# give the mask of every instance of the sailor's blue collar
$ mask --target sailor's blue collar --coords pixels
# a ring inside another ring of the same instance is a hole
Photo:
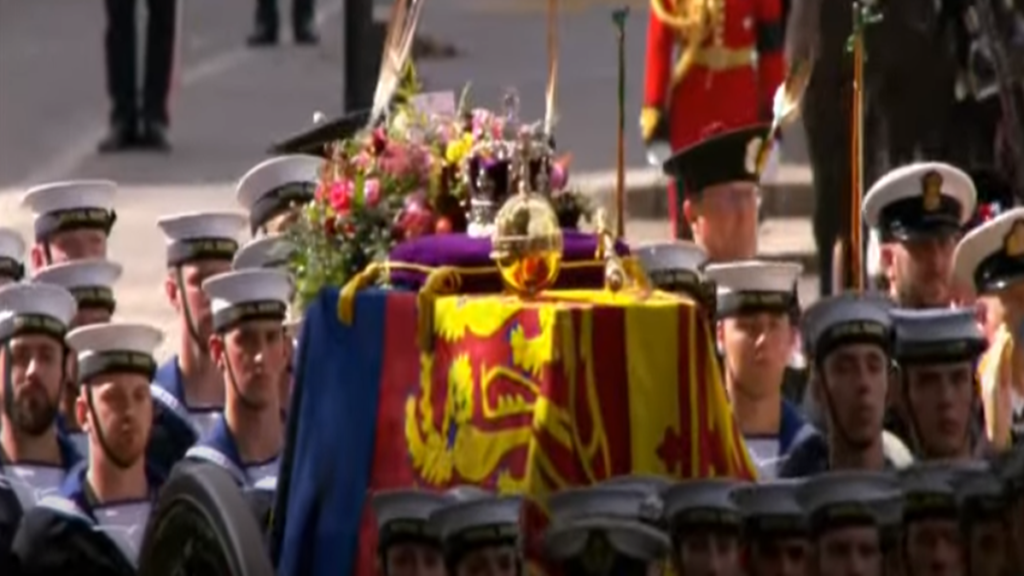
[[[788,453],[804,429],[808,424],[806,420],[792,403],[787,400],[783,399],[780,416],[779,435],[779,453],[783,454]]]
[[[70,438],[69,434],[65,432],[58,421],[56,439],[61,461],[60,467],[67,471],[71,470],[83,461],[83,456],[78,451],[75,445]],[[8,463],[6,455],[0,447],[0,470]],[[37,464],[32,462],[19,462],[19,464]]]
[[[240,470],[244,470],[249,467],[267,464],[277,459],[278,455],[265,462],[251,463],[247,463],[243,462],[235,438],[228,425],[226,418],[222,414],[215,422],[209,433],[197,443],[197,446],[214,449],[222,454],[234,465]]]
[[[60,495],[75,503],[80,509],[92,518],[94,506],[87,494],[86,483],[87,463],[83,461],[69,472],[60,490]],[[149,496],[143,499],[104,503],[104,506],[115,505],[122,505],[140,502],[155,502],[157,494],[163,482],[163,477],[154,469],[147,465],[146,470],[146,475],[148,486]]]
[[[159,366],[154,376],[154,383],[168,392],[183,405],[187,407],[184,400],[182,381],[182,376],[178,362],[179,358],[176,353]]]

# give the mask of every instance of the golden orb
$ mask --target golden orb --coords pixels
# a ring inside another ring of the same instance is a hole
[[[555,210],[545,197],[531,193],[521,193],[513,196],[504,204],[496,216],[493,236],[491,257],[497,264],[506,289],[521,297],[533,297],[554,285],[558,277],[563,255],[563,236]]]

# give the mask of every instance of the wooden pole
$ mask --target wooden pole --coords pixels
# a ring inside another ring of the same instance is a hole
[[[616,237],[620,239],[625,238],[625,106],[626,68],[625,43],[625,25],[630,9],[626,6],[613,12],[613,20],[616,26],[618,54],[618,112],[616,174],[615,206],[616,210]]]

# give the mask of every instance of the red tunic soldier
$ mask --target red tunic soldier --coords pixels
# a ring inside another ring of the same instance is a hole
[[[651,0],[651,13],[648,27],[644,105],[641,115],[641,128],[645,141],[668,140],[673,151],[697,143],[708,124],[718,123],[729,129],[743,127],[770,118],[772,96],[784,77],[782,6],[780,0]],[[678,59],[673,60],[676,45],[680,47]]]
[[[644,104],[640,120],[642,136],[646,144],[666,142],[676,151],[697,143],[710,125],[718,124],[727,129],[740,128],[771,118],[771,103],[774,92],[784,79],[784,25],[780,0],[652,0],[648,28]],[[678,230],[677,200],[670,185],[669,202],[673,230]],[[673,59],[678,44],[678,58]]]

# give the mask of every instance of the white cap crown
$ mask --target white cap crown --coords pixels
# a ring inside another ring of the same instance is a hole
[[[214,314],[240,304],[269,301],[280,302],[287,305],[291,297],[293,287],[291,277],[286,272],[275,269],[248,269],[228,272],[212,276],[203,282],[202,288],[211,300],[211,309]]]
[[[33,278],[35,282],[54,284],[69,289],[88,287],[101,287],[112,288],[121,277],[123,269],[120,264],[104,259],[84,259],[49,265],[37,272]]]
[[[957,201],[961,205],[960,224],[964,226],[974,213],[977,199],[977,192],[972,179],[967,173],[951,165],[938,162],[922,162],[899,167],[889,172],[879,179],[869,190],[864,198],[862,211],[864,220],[869,227],[874,228],[880,226],[879,217],[886,207],[900,200],[922,196],[927,193],[927,188],[923,186],[924,179],[930,175],[937,175],[939,186],[936,191]]]
[[[265,195],[276,189],[289,184],[298,183],[306,183],[315,185],[319,181],[320,171],[324,163],[324,159],[311,155],[296,155],[276,156],[257,165],[248,172],[239,180],[236,192],[239,204],[246,210],[251,210],[256,202]]]
[[[290,256],[296,247],[284,234],[272,234],[255,239],[240,247],[234,256],[233,267],[236,270],[262,268],[274,268],[286,266]]]
[[[105,180],[78,180],[53,183],[37,186],[28,190],[22,199],[22,205],[38,216],[64,210],[93,209],[113,210],[117,189],[116,183]]]
[[[956,247],[953,258],[953,271],[955,279],[984,292],[984,287],[975,285],[975,275],[978,269],[987,259],[1004,251],[1008,258],[1016,259],[1020,264],[1020,269],[1015,275],[1011,269],[1003,271],[1015,277],[1024,277],[1024,208],[1017,208],[1004,213],[974,229],[965,236]]]
[[[175,241],[205,239],[237,239],[246,225],[246,219],[242,214],[235,212],[193,212],[167,216],[156,221],[169,242]]]
[[[683,270],[698,271],[708,260],[708,254],[702,247],[695,243],[687,241],[677,241],[673,242],[657,243],[644,245],[634,248],[632,252],[646,271],[671,270]]]
[[[80,327],[70,331],[65,338],[67,345],[77,352],[80,359],[93,354],[109,352],[132,352],[152,356],[163,341],[164,335],[162,331],[150,325],[138,323],[112,322],[113,323],[94,324]]]
[[[56,320],[66,327],[69,325],[77,310],[77,304],[75,298],[67,289],[57,285],[40,283],[21,283],[8,285],[0,288],[0,317],[9,316],[35,315],[46,316]]]
[[[27,245],[20,233],[13,229],[0,227],[0,258],[6,258],[21,262],[23,261]]]
[[[784,262],[771,262],[753,260],[724,264],[709,265],[705,271],[706,277],[716,282],[719,292],[793,292],[803,268],[800,264]]]

